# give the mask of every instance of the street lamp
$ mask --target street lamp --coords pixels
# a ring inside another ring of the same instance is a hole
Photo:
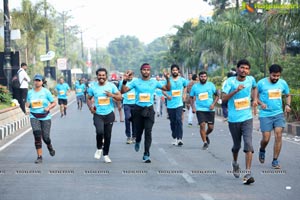
[[[11,59],[11,38],[10,19],[10,15],[9,11],[8,0],[4,0],[3,2],[4,10],[4,61],[3,66],[4,72],[6,76],[7,82],[7,87],[11,92],[10,82],[12,74]]]

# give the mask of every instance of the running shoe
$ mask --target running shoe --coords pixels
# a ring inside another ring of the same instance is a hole
[[[207,144],[210,144],[210,140],[208,136],[206,136],[206,140]]]
[[[99,160],[101,157],[102,153],[102,149],[98,149],[98,151],[97,149],[94,155],[94,158]]]
[[[235,178],[239,178],[240,176],[240,171],[239,164],[237,163],[232,162],[232,168],[233,168],[232,172]]]
[[[150,156],[146,155],[143,156],[143,161],[146,163],[151,163],[151,161]]]
[[[35,164],[41,164],[42,162],[42,156],[38,156],[36,160],[35,159]]]
[[[202,150],[207,150],[209,145],[207,144],[209,143],[204,143],[203,148],[202,146]]]
[[[50,155],[53,156],[55,155],[55,151],[52,146],[53,145],[49,145],[48,148]]]
[[[192,127],[192,123],[188,123],[188,127],[191,128]]]
[[[129,137],[128,136],[126,143],[127,144],[132,144],[132,139]]]
[[[248,185],[255,182],[254,178],[250,175],[252,174],[246,174],[243,179],[243,183],[246,185]]]
[[[135,147],[134,147],[136,152],[138,152],[140,148],[140,144],[141,143],[137,142],[135,143]]]
[[[108,155],[105,155],[103,158],[105,163],[111,163],[112,162]]]
[[[265,161],[265,151],[261,151],[260,149],[259,154],[259,159],[260,163],[264,163]]]
[[[172,144],[176,146],[177,144],[178,146],[178,141],[175,137],[175,139],[173,139]]]
[[[282,167],[279,165],[279,161],[277,160],[273,160],[272,163],[272,167],[275,169],[279,169]]]
[[[178,139],[178,146],[182,146],[183,144],[182,140],[180,139]]]

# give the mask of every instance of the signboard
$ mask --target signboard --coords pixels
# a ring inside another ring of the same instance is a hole
[[[45,55],[41,55],[40,57],[40,61],[48,61],[54,58],[55,56],[55,52],[54,51],[50,51]]]
[[[57,66],[58,70],[67,70],[67,58],[58,58],[57,61]]]

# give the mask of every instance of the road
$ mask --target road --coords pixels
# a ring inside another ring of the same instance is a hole
[[[148,164],[142,162],[142,151],[135,153],[133,144],[129,145],[125,143],[124,122],[114,122],[110,155],[113,163],[107,164],[100,160],[95,160],[93,156],[96,149],[95,132],[91,115],[85,106],[82,111],[77,110],[77,105],[73,102],[69,105],[67,117],[61,119],[58,113],[52,117],[51,137],[56,151],[55,157],[51,157],[45,147],[43,164],[37,165],[33,163],[36,157],[32,132],[30,130],[22,137],[0,151],[0,200],[28,200],[37,199],[41,200],[58,199],[62,200],[117,199],[162,199],[166,200],[183,199],[211,200],[218,199],[230,200],[235,199],[273,199],[284,200],[299,199],[300,193],[300,144],[297,139],[288,137],[284,139],[282,151],[280,157],[281,170],[275,170],[271,169],[272,152],[274,137],[267,149],[266,160],[265,164],[259,164],[257,151],[259,147],[260,133],[256,131],[253,132],[253,142],[256,152],[253,159],[252,172],[256,182],[251,185],[242,185],[242,177],[236,180],[231,173],[231,152],[232,140],[226,123],[220,118],[216,117],[215,129],[210,137],[212,143],[207,151],[201,150],[202,144],[197,127],[188,128],[184,122],[184,145],[180,147],[171,145],[171,135],[168,121],[165,116],[157,118],[153,130],[153,141],[151,149],[151,155],[152,163]],[[241,150],[239,161],[241,168],[245,169],[244,154]]]

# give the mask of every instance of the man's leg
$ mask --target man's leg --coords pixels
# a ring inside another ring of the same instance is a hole
[[[129,105],[125,104],[124,105],[125,124],[125,132],[127,139],[131,138],[131,134],[130,123],[129,119],[131,118],[131,109]]]
[[[172,109],[168,108],[167,111],[168,109],[168,114],[170,122],[170,126],[172,134],[172,138],[175,139],[177,139],[176,130],[176,109]]]

